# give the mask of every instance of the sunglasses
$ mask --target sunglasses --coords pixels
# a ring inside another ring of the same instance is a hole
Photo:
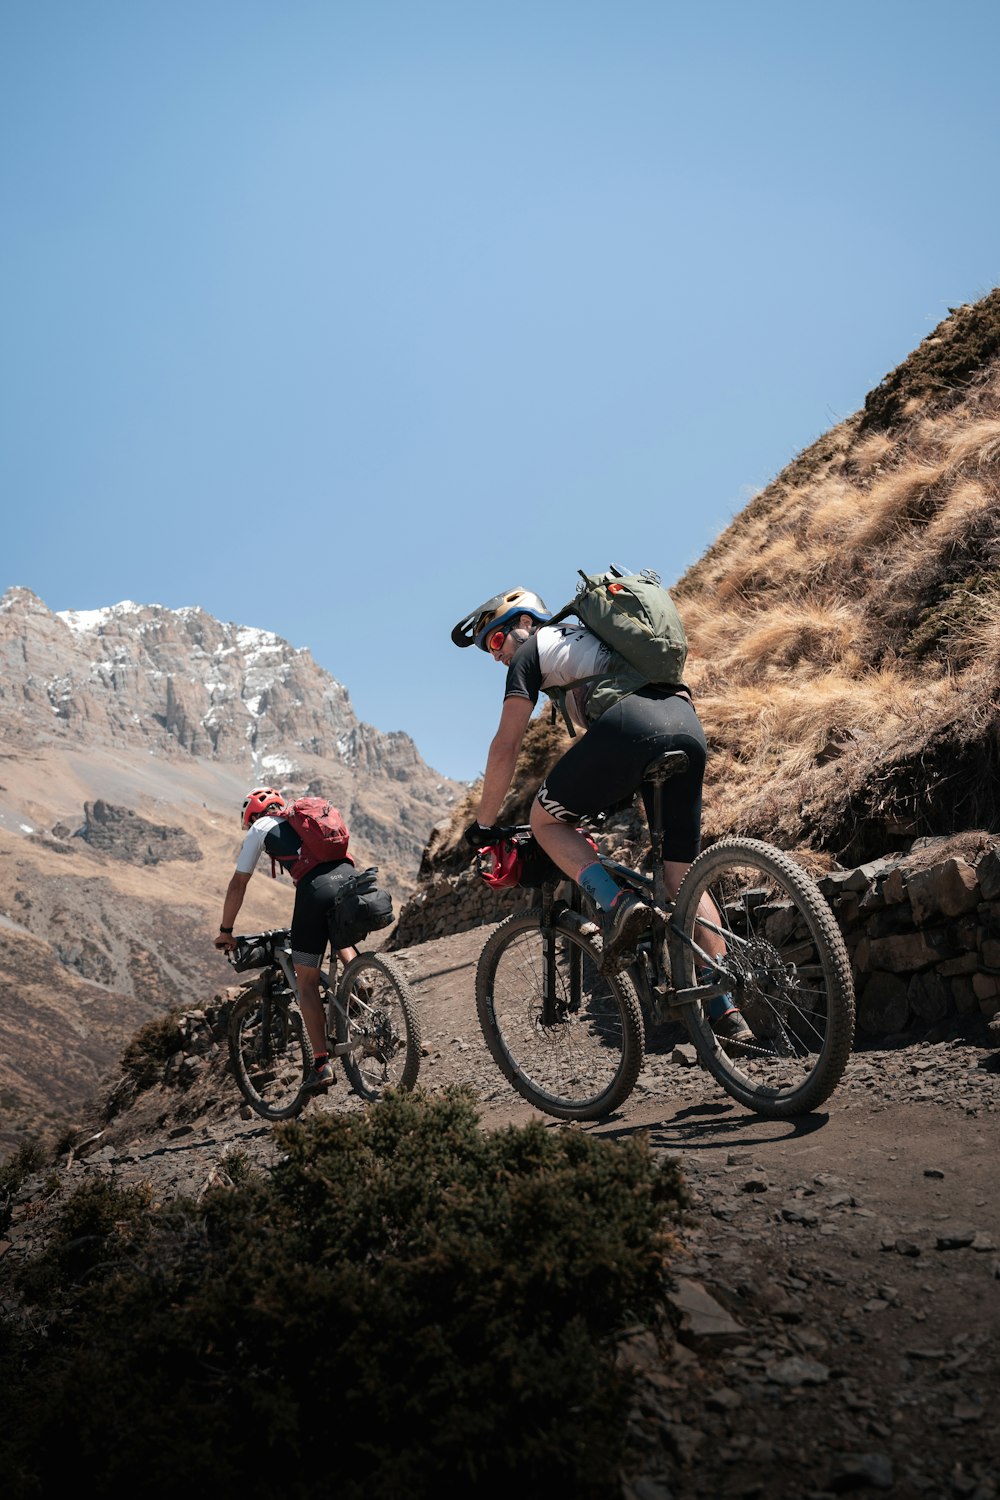
[[[492,654],[498,652],[502,647],[507,637],[508,630],[503,628],[499,628],[492,633],[487,639],[486,643],[488,651]]]

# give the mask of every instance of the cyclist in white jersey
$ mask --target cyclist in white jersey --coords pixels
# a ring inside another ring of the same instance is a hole
[[[314,866],[297,883],[290,933],[291,952],[303,1017],[314,1055],[314,1069],[304,1088],[309,1092],[325,1092],[337,1077],[328,1049],[325,1018],[320,986],[322,961],[330,935],[329,921],[344,883],[354,871],[353,859],[346,857]],[[291,871],[300,853],[300,840],[283,816],[285,801],[278,789],[262,787],[249,792],[241,808],[241,824],[246,833],[225,897],[222,920],[213,946],[228,953],[236,945],[233,930],[250,879],[262,853],[272,856],[273,868]],[[354,946],[336,950],[344,965],[357,955]]]
[[[523,737],[541,692],[566,687],[565,708],[580,734],[544,779],[531,809],[531,831],[553,862],[580,886],[601,916],[604,973],[617,973],[633,960],[637,943],[651,923],[650,907],[632,892],[623,890],[595,857],[593,847],[577,827],[581,820],[628,799],[639,789],[651,813],[651,795],[642,777],[649,762],[668,750],[684,750],[689,768],[668,783],[664,800],[664,832],[660,851],[669,895],[675,894],[686,870],[699,851],[703,779],[707,752],[705,737],[686,684],[642,686],[590,722],[586,706],[595,675],[598,679],[611,660],[611,649],[582,624],[546,625],[551,614],[538,594],[518,587],[487,600],[454,627],[451,638],[458,646],[476,645],[507,669],[501,720],[489,748],[477,819],[464,833],[471,847],[485,847],[496,838],[494,827],[512,780]],[[730,995],[711,1001],[711,1022],[720,1036],[741,1041],[751,1033]]]

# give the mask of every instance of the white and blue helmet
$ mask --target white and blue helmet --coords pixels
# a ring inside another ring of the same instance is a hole
[[[527,614],[538,624],[543,624],[551,618],[551,613],[539,595],[523,588],[515,588],[492,597],[462,618],[452,630],[451,638],[456,645],[463,648],[476,644],[484,652],[488,651],[487,639],[495,630],[508,625],[523,614]]]

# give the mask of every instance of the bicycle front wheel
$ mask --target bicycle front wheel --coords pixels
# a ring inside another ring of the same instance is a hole
[[[608,1115],[629,1097],[642,1066],[644,1046],[642,1017],[634,987],[626,974],[606,978],[600,974],[601,954],[567,913],[546,926],[538,908],[506,918],[487,940],[478,963],[476,979],[477,1012],[486,1043],[502,1074],[525,1100],[549,1115],[570,1120],[592,1120]]]
[[[417,1079],[421,1056],[421,1033],[416,1008],[406,980],[393,959],[365,952],[355,957],[346,967],[337,990],[337,1002],[332,1006],[336,1042],[350,1048],[341,1057],[350,1084],[358,1095],[369,1102],[380,1098],[388,1087],[411,1090]]]
[[[731,1097],[764,1117],[785,1118],[811,1112],[828,1098],[841,1079],[854,1038],[855,1006],[850,960],[833,912],[810,877],[789,856],[758,840],[735,838],[720,841],[702,853],[687,871],[676,899],[670,938],[671,961],[678,989],[696,984],[695,974],[707,968],[704,955],[718,955],[713,977],[731,979],[731,994],[752,1034],[744,1040],[730,1042],[716,1035],[704,1005],[688,1005],[684,1016],[701,1061]]]
[[[288,994],[271,997],[251,990],[235,1000],[230,1016],[228,1035],[230,1056],[236,1080],[245,1100],[263,1118],[276,1121],[292,1118],[301,1112],[305,1099],[302,1087],[313,1065],[313,1054],[300,1013]]]

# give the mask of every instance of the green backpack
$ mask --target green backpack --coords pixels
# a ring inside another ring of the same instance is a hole
[[[684,628],[669,592],[662,586],[658,575],[648,568],[634,575],[612,566],[606,572],[590,575],[579,570],[582,581],[573,600],[556,613],[546,624],[557,624],[572,613],[614,652],[607,672],[553,689],[548,695],[558,702],[571,736],[576,734],[565,707],[565,693],[587,681],[594,683],[587,701],[587,718],[593,721],[626,696],[647,685],[681,686],[687,653],[687,641]]]

